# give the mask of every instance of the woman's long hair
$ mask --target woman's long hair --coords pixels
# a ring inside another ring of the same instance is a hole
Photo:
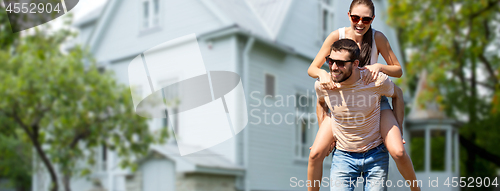
[[[372,33],[373,33],[371,25],[369,29],[363,36],[361,47],[361,51],[359,61],[360,59],[360,63],[359,66],[362,67],[366,65],[369,65],[371,60],[371,54],[373,42],[373,38]],[[357,5],[361,5],[360,4],[368,6],[371,9],[373,17],[375,14],[375,8],[373,2],[370,0],[353,0],[350,6],[349,13],[351,13],[352,8]]]

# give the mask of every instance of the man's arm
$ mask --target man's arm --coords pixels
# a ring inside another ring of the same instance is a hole
[[[319,81],[316,81],[315,84],[316,97],[317,97],[316,111],[318,122],[318,126],[321,127],[321,125],[326,116],[327,117],[328,117],[327,113],[328,109],[325,99],[326,92],[321,87]]]
[[[328,116],[329,118],[327,111],[329,110],[328,107],[327,103],[326,103],[324,95],[322,94],[322,90],[318,87],[319,82],[316,82],[315,87],[317,95],[317,99],[316,112],[318,120],[318,125],[320,129],[321,127],[323,122]],[[335,147],[336,144],[335,143],[336,141],[334,136],[334,139],[330,145],[329,149],[326,155],[327,156],[332,152]],[[308,148],[311,149],[311,148],[312,147]]]
[[[379,75],[374,85],[379,87],[379,92],[380,94],[388,97],[392,97],[393,111],[393,113],[395,117],[401,132],[401,136],[403,133],[403,128],[402,126],[404,118],[405,107],[404,105],[403,94],[402,90],[391,81],[387,75],[379,71]]]
[[[402,127],[403,129],[403,124],[405,108],[403,97],[403,93],[401,89],[398,86],[394,85],[394,93],[392,97],[393,112],[396,119],[400,128],[401,134],[402,135],[403,134]]]
[[[328,117],[327,113],[328,109],[324,99],[319,99],[319,97],[317,103],[316,108],[316,112],[318,120],[318,124],[320,128],[321,126],[321,125],[326,116],[327,117]]]

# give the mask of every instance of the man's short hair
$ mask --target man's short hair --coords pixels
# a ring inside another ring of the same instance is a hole
[[[331,50],[334,51],[339,52],[337,51],[346,50],[350,55],[350,60],[358,60],[360,55],[360,50],[356,42],[350,39],[342,39],[333,43],[331,47]]]

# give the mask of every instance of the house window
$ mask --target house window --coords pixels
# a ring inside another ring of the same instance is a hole
[[[108,149],[106,145],[104,144],[100,146],[102,147],[98,147],[93,151],[96,151],[97,154],[94,156],[96,160],[96,165],[97,171],[107,171],[107,167]]]
[[[270,74],[265,74],[265,94],[270,96],[273,97],[275,96],[275,76],[274,76]]]
[[[160,23],[160,4],[159,0],[142,0],[142,24],[141,24],[143,29],[148,29],[158,27]]]
[[[164,87],[162,92],[163,100],[167,108],[166,115],[170,115],[173,113],[177,113],[178,111],[178,107],[180,102],[180,98],[179,87],[178,83],[173,83],[171,82],[176,82],[178,80],[169,80],[161,83],[160,82],[161,87]],[[175,117],[169,118],[169,116],[167,116],[163,119],[162,126],[164,128],[171,128],[171,130],[174,130],[178,135],[178,131],[179,121],[176,114]],[[170,127],[173,126],[173,128]],[[173,120],[171,121],[168,120]]]
[[[309,147],[311,147],[314,141],[316,130],[314,123],[317,119],[315,117],[313,109],[315,105],[314,103],[313,97],[298,93],[296,96],[296,101],[295,105],[296,113],[296,123],[295,152],[295,156],[300,159],[307,159],[309,155]]]
[[[409,143],[410,148],[410,154],[411,158],[414,168],[414,170],[418,172],[425,171],[425,147],[426,149],[425,142],[425,131],[423,130],[415,130],[410,132],[410,145]]]
[[[327,39],[325,38],[334,30],[333,27],[334,11],[333,4],[333,0],[320,0],[320,26],[321,26],[320,30],[320,34],[323,39]]]
[[[172,126],[174,127],[174,128],[170,130],[174,130],[176,133],[180,133],[177,131],[179,130],[178,128],[179,122],[178,117],[179,116],[175,115],[175,118],[170,121],[168,120],[170,119],[169,116],[163,119],[162,126],[162,128],[168,128]],[[172,113],[176,113],[178,112],[178,108],[177,106],[169,109],[167,109],[167,114],[170,115]]]
[[[431,171],[445,171],[446,169],[446,152],[443,152],[448,149],[452,149],[446,147],[446,131],[444,130],[431,130],[430,143],[431,152],[430,153],[430,163]],[[453,161],[448,161],[451,162]]]

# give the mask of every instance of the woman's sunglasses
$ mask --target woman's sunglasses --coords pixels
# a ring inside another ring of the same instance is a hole
[[[352,22],[357,23],[361,20],[362,20],[362,23],[365,24],[370,24],[370,23],[373,19],[373,17],[361,17],[357,15],[350,15]]]
[[[329,55],[326,57],[325,58],[328,63],[330,68],[331,68],[334,63],[338,66],[336,67],[343,68],[345,65],[345,63],[352,62],[356,60],[335,60],[330,58],[330,55]]]

